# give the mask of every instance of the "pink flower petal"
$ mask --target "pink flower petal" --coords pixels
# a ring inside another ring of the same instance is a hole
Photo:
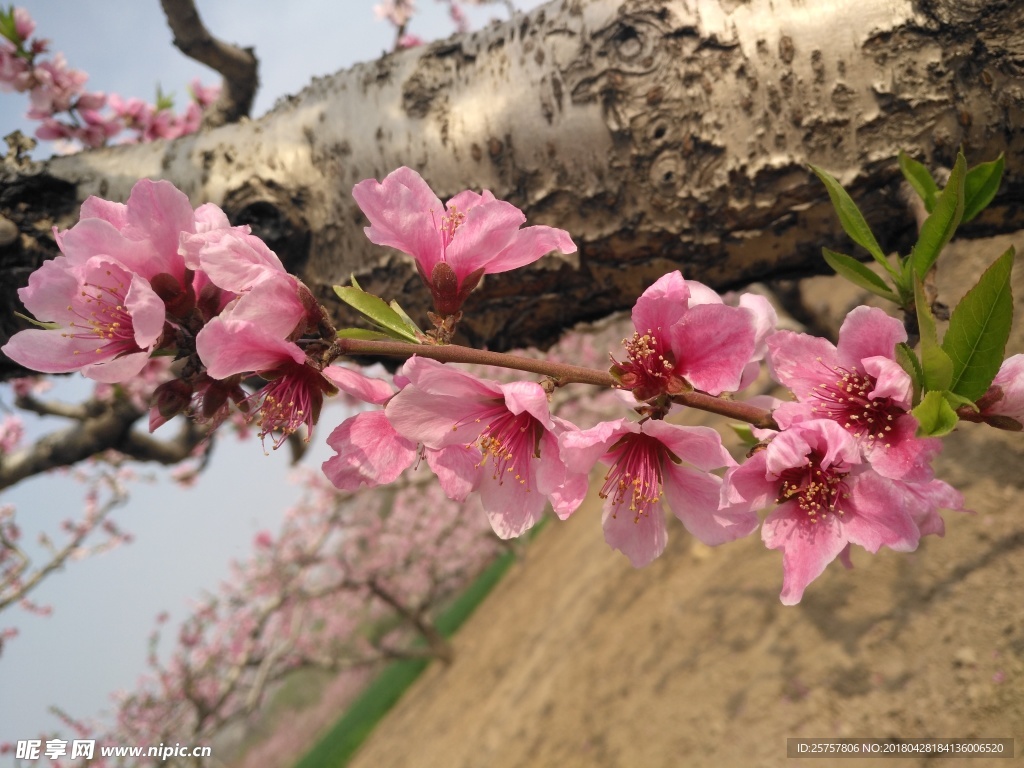
[[[662,554],[667,543],[667,532],[662,508],[660,504],[654,505],[649,514],[640,516],[636,521],[628,514],[616,514],[610,498],[605,501],[602,520],[605,539],[611,548],[620,551],[628,557],[632,565],[637,568],[646,566]]]
[[[802,518],[804,514],[796,509],[796,502],[789,502],[780,506],[766,518],[762,526],[762,539],[768,549],[784,549],[783,562],[783,585],[780,597],[783,605],[794,605],[799,603],[805,590],[845,548],[847,544],[834,515],[814,526],[808,526]]]
[[[385,403],[393,396],[395,389],[386,381],[366,376],[360,372],[341,366],[329,366],[323,369],[322,374],[337,387],[342,391],[365,402],[381,405]]]
[[[368,411],[347,419],[334,429],[327,440],[328,445],[338,453],[324,462],[321,469],[337,488],[348,491],[354,491],[364,485],[371,487],[392,482],[416,460],[416,445],[396,433],[382,411]]]
[[[879,308],[860,306],[850,312],[841,326],[837,353],[839,363],[848,368],[858,368],[861,361],[867,358],[882,356],[892,360],[896,344],[907,341],[907,334],[902,323]]]

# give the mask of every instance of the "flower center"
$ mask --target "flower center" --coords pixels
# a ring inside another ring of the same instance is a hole
[[[662,443],[646,435],[631,433],[619,440],[610,452],[615,456],[599,494],[602,499],[612,497],[612,516],[617,517],[619,510],[627,504],[635,523],[650,513],[651,509],[657,505],[661,498],[663,462],[670,454]]]
[[[873,399],[869,396],[876,384],[876,379],[870,375],[839,367],[827,369],[830,375],[836,378],[821,384],[812,392],[816,402],[811,409],[823,417],[836,421],[851,433],[870,442],[887,440],[896,419],[906,411],[887,397]],[[885,447],[891,445],[886,442]]]
[[[261,401],[256,417],[261,442],[272,432],[280,433],[274,441],[273,449],[277,450],[301,425],[306,424],[307,442],[312,434],[312,428],[323,402],[323,392],[330,386],[317,369],[309,365],[291,363],[274,371],[263,373],[264,377],[273,378],[262,388],[244,401],[249,406]]]
[[[781,486],[776,502],[780,504],[792,501],[806,514],[806,519],[811,523],[816,523],[831,514],[842,517],[844,513],[840,501],[848,496],[848,487],[844,481],[849,473],[843,472],[835,465],[825,469],[821,466],[823,457],[819,451],[812,451],[805,466],[788,469],[780,474]]]
[[[663,348],[659,335],[652,329],[648,329],[645,333],[635,332],[632,337],[622,340],[628,360],[622,364],[615,362],[622,388],[632,390],[637,400],[641,401],[646,400],[674,389],[671,385],[674,376],[675,362],[672,352]]]
[[[529,491],[530,469],[530,459],[540,456],[539,443],[543,430],[539,421],[528,413],[513,414],[502,403],[500,411],[482,431],[475,442],[482,455],[479,467],[491,462],[494,464],[492,478],[502,485],[507,476],[512,477]]]
[[[79,300],[68,306],[68,311],[73,312],[82,320],[69,324],[75,332],[61,334],[68,338],[95,339],[102,344],[95,349],[95,353],[120,354],[138,351],[131,316],[125,307],[126,289],[124,283],[107,270],[106,275],[113,285],[101,285],[93,283],[84,283]]]
[[[440,231],[442,236],[442,250],[446,249],[453,239],[459,226],[463,224],[466,218],[466,214],[459,211],[453,205],[441,219]]]

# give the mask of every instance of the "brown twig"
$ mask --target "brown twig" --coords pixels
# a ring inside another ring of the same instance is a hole
[[[240,48],[217,39],[206,29],[192,0],[161,0],[161,4],[174,37],[173,44],[187,56],[212,68],[223,76],[223,88],[219,99],[207,112],[204,118],[204,125],[211,127],[233,122],[249,115],[259,83],[258,72],[258,61],[252,48]]]

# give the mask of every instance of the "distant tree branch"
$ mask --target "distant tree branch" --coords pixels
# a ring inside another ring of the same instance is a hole
[[[221,74],[224,80],[220,99],[207,112],[203,124],[213,127],[238,121],[242,117],[249,116],[259,83],[258,72],[258,61],[252,48],[242,48],[222,41],[212,35],[204,25],[192,0],[161,0],[161,4],[174,37],[174,45],[189,57],[212,68]]]
[[[61,408],[59,404],[47,403],[32,399],[29,410],[50,415],[59,415],[75,419],[76,423],[66,429],[54,432],[39,439],[33,445],[0,457],[0,489],[8,487],[26,478],[57,467],[70,466],[106,450],[115,450],[133,459],[169,465],[177,464],[192,455],[193,450],[207,437],[207,432],[190,421],[185,422],[177,437],[172,440],[161,440],[132,431],[131,426],[146,413],[128,400],[118,399],[111,402],[91,401],[80,406]]]

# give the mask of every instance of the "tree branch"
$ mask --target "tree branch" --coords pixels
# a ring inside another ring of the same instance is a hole
[[[252,48],[241,48],[224,42],[215,37],[206,29],[192,0],[161,0],[161,4],[174,36],[173,44],[187,56],[214,69],[224,77],[222,92],[219,99],[208,111],[204,119],[205,126],[214,127],[237,121],[241,118],[249,116],[259,83],[258,74],[258,61]]]

